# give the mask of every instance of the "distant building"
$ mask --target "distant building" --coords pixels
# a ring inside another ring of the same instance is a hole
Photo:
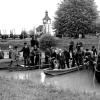
[[[43,19],[43,33],[50,34],[51,32],[51,20],[48,15],[48,11],[45,12],[45,17]]]

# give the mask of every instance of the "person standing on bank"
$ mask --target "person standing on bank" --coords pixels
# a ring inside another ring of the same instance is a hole
[[[39,43],[35,36],[32,36],[32,40],[30,41],[31,43],[31,47],[34,47],[36,45],[38,47],[39,47]]]
[[[24,62],[25,67],[26,65],[30,65],[29,64],[30,50],[29,47],[28,47],[26,42],[25,41],[24,46],[21,51],[18,52],[23,52]]]

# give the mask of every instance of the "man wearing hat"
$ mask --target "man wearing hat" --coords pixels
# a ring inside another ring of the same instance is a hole
[[[24,62],[25,67],[26,65],[30,65],[29,64],[30,50],[29,47],[28,47],[26,42],[25,41],[24,46],[20,52],[23,52]]]

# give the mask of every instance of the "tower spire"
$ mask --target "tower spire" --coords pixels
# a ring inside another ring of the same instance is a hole
[[[46,16],[42,19],[46,21],[51,20],[49,16],[48,15],[48,11],[46,9],[45,15]]]
[[[44,33],[50,33],[51,20],[49,16],[48,15],[48,11],[45,11],[45,17],[43,19],[44,29]]]

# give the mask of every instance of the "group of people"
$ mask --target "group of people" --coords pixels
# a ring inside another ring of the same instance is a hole
[[[80,42],[76,44],[76,46],[72,44],[68,45],[70,46],[66,48],[66,46],[64,49],[60,49],[51,47],[52,48],[47,48],[46,52],[45,53],[45,59],[46,63],[50,63],[52,69],[65,69],[67,66],[67,68],[74,67],[77,65],[77,66],[81,66],[85,65],[85,66],[87,65],[86,69],[87,68],[90,66],[91,66],[91,69],[94,70],[94,62],[96,62],[97,52],[96,48],[94,47],[96,46],[92,46],[91,50],[88,49],[84,50],[81,42]]]
[[[77,66],[81,66],[85,64],[89,66],[91,66],[92,69],[94,69],[94,62],[96,62],[97,51],[95,47],[96,46],[92,46],[91,50],[87,49],[84,50],[83,47],[82,42],[80,42],[75,45],[72,43],[70,43],[68,47],[65,47],[62,49],[57,48],[53,47],[47,48],[45,51],[45,64],[49,65],[50,68],[55,69],[65,69],[67,66],[67,68],[74,67],[77,65]],[[30,48],[26,42],[24,43],[24,47],[20,50],[19,51],[17,46],[15,46],[14,50],[14,54],[15,54],[13,59],[15,59],[17,63],[19,59],[19,56],[20,52],[23,52],[24,64],[25,66],[28,65],[40,67],[38,65],[42,64],[41,63],[41,52],[40,50],[38,41],[33,37],[31,41],[31,46]],[[11,56],[12,49],[10,49],[9,52],[9,58],[13,58]],[[11,63],[12,65],[12,62]],[[18,66],[18,63],[17,64]]]
[[[29,65],[27,66],[31,65],[34,66],[35,65],[39,65],[39,61],[40,53],[38,41],[35,39],[34,40],[34,36],[31,41],[31,47],[28,46],[27,42],[24,43],[24,45],[21,50],[18,50],[18,48],[16,45],[13,50],[10,46],[9,53],[9,58],[13,59],[12,60],[10,64],[10,67],[15,59],[16,62],[18,66],[19,65],[18,62],[19,62],[20,52],[23,52],[24,64],[25,66]]]
[[[37,45],[32,46],[31,49],[27,46],[27,43],[24,43],[24,47],[19,51],[22,52],[23,52],[24,61],[24,65],[29,65],[34,66],[35,65],[39,65],[40,61],[40,51]]]

